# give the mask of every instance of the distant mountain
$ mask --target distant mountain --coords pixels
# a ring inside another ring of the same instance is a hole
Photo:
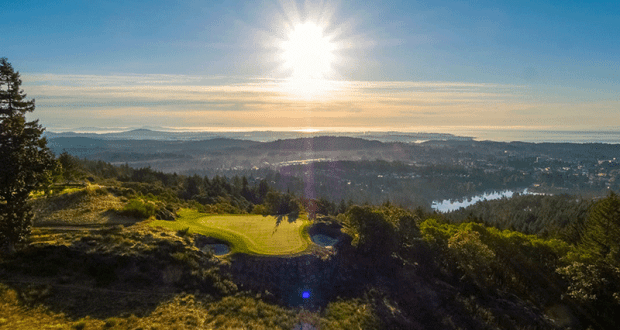
[[[303,138],[284,140],[279,140],[272,142],[266,143],[256,146],[257,149],[279,150],[280,151],[286,150],[295,151],[326,151],[349,150],[358,150],[371,149],[385,147],[385,144],[379,141],[373,141],[360,138],[325,136],[318,136],[320,137]]]
[[[260,146],[263,143],[254,141],[233,139],[227,138],[213,138],[213,139],[198,141],[192,141],[184,142],[184,148],[191,149],[189,148],[194,148],[202,150],[215,150],[238,149],[246,149],[252,147]]]
[[[469,141],[474,140],[470,137],[464,137],[441,133],[413,133],[391,132],[374,132],[370,133],[362,132],[321,132],[323,131],[309,133],[296,131],[276,131],[206,132],[172,132],[154,129],[143,128],[120,132],[100,132],[104,130],[91,129],[87,132],[55,132],[47,131],[43,134],[50,139],[65,137],[81,137],[105,140],[152,140],[175,141],[195,141],[219,138],[224,138],[265,142],[270,142],[281,140],[311,138],[315,138],[324,136],[357,138],[368,140],[374,140],[382,142],[390,142],[417,143],[431,140],[446,141]]]
[[[49,138],[48,145],[52,151],[58,154],[66,150],[71,153],[83,155],[97,153],[103,150],[117,152],[121,151],[139,153],[181,153],[186,154],[194,152],[200,153],[210,151],[235,150],[249,149],[269,151],[313,151],[366,150],[386,147],[387,144],[377,141],[372,141],[359,138],[324,136],[319,137],[302,138],[287,140],[279,140],[272,142],[260,142],[222,138],[216,138],[198,141],[172,141],[150,140],[134,140],[130,139],[118,140],[95,139],[88,137],[63,137]]]
[[[177,141],[202,140],[214,138],[216,135],[209,132],[172,132],[158,131],[147,129],[137,129],[124,132],[106,133],[87,133],[65,132],[58,133],[56,132],[44,132],[45,136],[49,139],[53,139],[63,137],[80,137],[104,140],[152,140]]]
[[[206,152],[220,152],[229,149],[246,149],[261,143],[252,141],[220,138],[198,141],[173,141],[151,140],[114,140],[96,139],[88,137],[62,137],[48,138],[48,147],[57,155],[65,151],[75,156],[95,159],[99,159],[111,162],[125,160],[168,158],[185,158],[195,154],[203,154]]]
[[[473,137],[457,136],[452,134],[444,133],[412,133],[390,132],[384,133],[378,132],[380,133],[375,133],[365,134],[362,136],[357,136],[359,137],[372,140],[377,140],[383,142],[403,142],[407,143],[414,142],[418,142],[435,140],[440,141],[473,141]]]

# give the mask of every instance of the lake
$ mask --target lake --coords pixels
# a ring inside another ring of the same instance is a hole
[[[460,200],[453,200],[433,201],[431,206],[433,210],[443,213],[452,211],[457,210],[462,207],[466,207],[474,204],[480,201],[488,200],[492,200],[504,198],[511,198],[515,193],[522,194],[535,194],[528,191],[528,189],[524,189],[522,190],[507,190],[491,192],[478,195]]]

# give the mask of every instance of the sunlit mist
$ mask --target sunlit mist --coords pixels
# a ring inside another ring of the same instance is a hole
[[[316,78],[292,77],[281,83],[281,91],[287,94],[289,99],[304,101],[327,101],[333,98],[333,93],[339,90],[342,84],[338,82],[325,79]]]

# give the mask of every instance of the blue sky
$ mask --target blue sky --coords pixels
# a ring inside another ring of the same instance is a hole
[[[368,1],[342,2],[316,1],[3,1],[0,25],[0,52],[21,72],[26,92],[37,100],[36,114],[47,127],[60,129],[84,126],[257,127],[371,127],[392,128],[444,126],[542,127],[556,129],[594,129],[620,127],[620,7],[616,1]],[[276,41],[284,39],[295,26],[295,15],[300,22],[323,22],[324,32],[338,48],[329,80],[337,81],[339,88],[299,98],[278,85],[290,74],[283,67]]]

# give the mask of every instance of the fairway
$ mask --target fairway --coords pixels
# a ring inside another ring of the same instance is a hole
[[[311,242],[305,229],[310,223],[305,216],[301,216],[295,222],[289,223],[285,218],[276,228],[276,218],[272,216],[252,215],[225,215],[200,213],[194,210],[182,209],[178,212],[179,218],[175,221],[158,220],[150,222],[149,226],[169,228],[178,231],[189,227],[189,232],[196,233],[221,239],[229,242],[233,252],[270,255],[284,255],[298,253],[304,251]]]

